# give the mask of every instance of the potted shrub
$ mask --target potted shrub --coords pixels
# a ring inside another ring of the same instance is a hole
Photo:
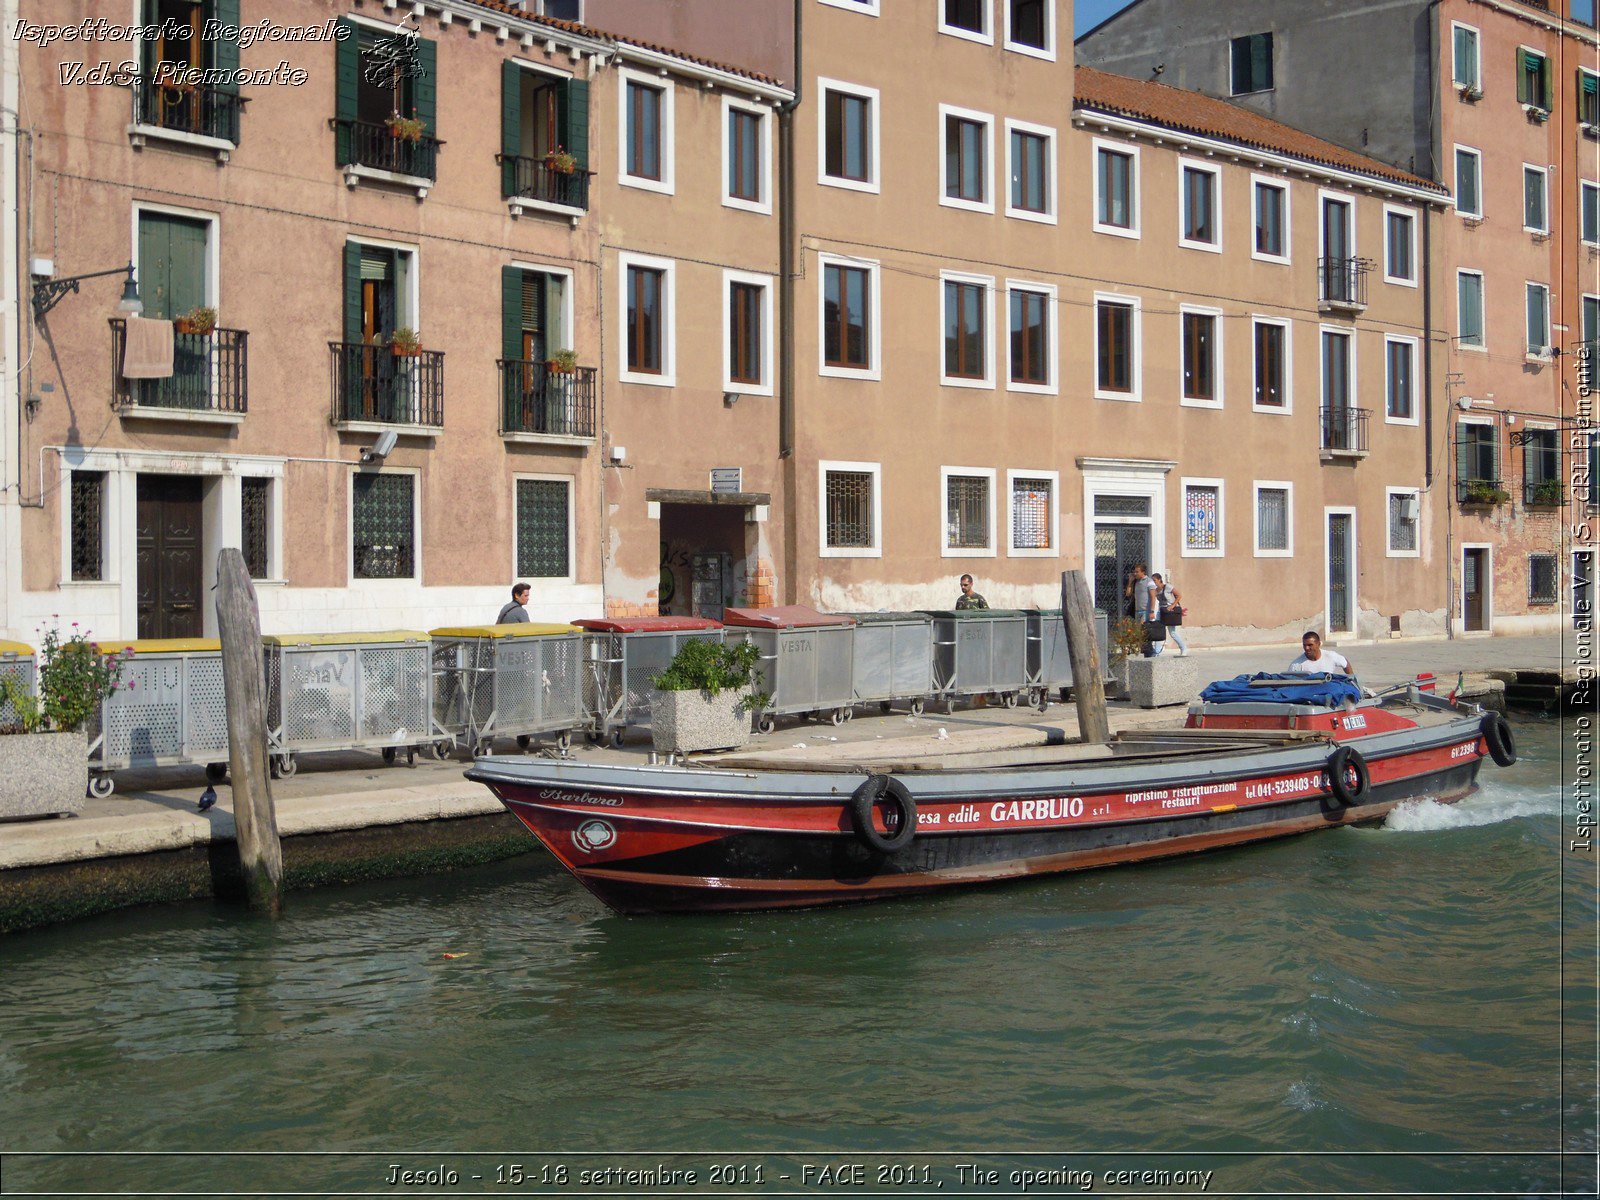
[[[1469,505],[1491,506],[1505,503],[1511,498],[1508,492],[1491,481],[1474,480],[1467,482],[1463,503]]]
[[[729,644],[696,640],[685,642],[665,671],[651,681],[656,690],[651,703],[652,738],[656,750],[678,754],[706,750],[735,748],[748,743],[751,728],[750,713],[766,704],[770,697],[753,689],[759,678],[759,651],[751,641]]]
[[[1565,499],[1565,487],[1562,481],[1557,479],[1549,479],[1538,482],[1534,487],[1531,498],[1531,503],[1538,506],[1545,506],[1556,507],[1562,505]]]
[[[575,374],[577,365],[577,356],[575,350],[556,350],[546,362],[547,370],[554,374]]]
[[[1142,657],[1147,646],[1143,622],[1123,617],[1111,627],[1109,645],[1110,668],[1118,695],[1126,695],[1128,690],[1128,670],[1126,664],[1128,659]]]
[[[557,173],[570,174],[574,173],[576,169],[576,158],[559,145],[554,149],[546,152],[543,162],[546,168]]]
[[[388,341],[393,354],[397,357],[418,357],[422,351],[420,336],[417,331],[408,327],[401,327],[394,330],[389,336]]]
[[[81,810],[87,782],[87,745],[84,727],[103,701],[117,687],[125,655],[102,655],[74,625],[65,639],[55,627],[44,632],[39,656],[36,694],[30,694],[13,679],[0,680],[0,706],[16,713],[14,724],[0,727],[0,819],[77,813]]]
[[[403,140],[413,142],[419,142],[423,139],[425,129],[424,122],[417,118],[409,118],[394,114],[387,122],[391,137],[397,140]]]
[[[208,336],[216,328],[217,314],[214,308],[203,306],[191,310],[187,313],[174,319],[175,333]]]

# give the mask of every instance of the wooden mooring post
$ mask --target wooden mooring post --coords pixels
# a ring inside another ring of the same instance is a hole
[[[246,900],[250,907],[276,916],[281,910],[282,857],[269,774],[264,668],[257,597],[240,550],[226,547],[219,555],[216,605],[221,649],[229,740],[229,757],[238,850]]]
[[[1103,666],[1099,648],[1093,604],[1087,583],[1081,571],[1064,571],[1061,580],[1062,611],[1073,675],[1073,690],[1078,716],[1080,740],[1085,743],[1103,743],[1110,740],[1110,732],[1105,699]]]

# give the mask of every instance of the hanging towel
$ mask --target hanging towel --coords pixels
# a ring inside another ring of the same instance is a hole
[[[124,379],[150,379],[169,378],[173,375],[174,349],[174,327],[172,322],[128,316],[122,372]]]

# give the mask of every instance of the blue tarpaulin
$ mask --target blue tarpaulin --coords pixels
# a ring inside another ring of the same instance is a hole
[[[1343,706],[1347,700],[1360,701],[1363,695],[1360,686],[1349,676],[1310,675],[1291,673],[1259,673],[1252,675],[1240,675],[1230,680],[1219,680],[1208,685],[1201,694],[1202,701],[1209,703],[1286,703],[1337,708]],[[1282,686],[1267,686],[1281,681]]]

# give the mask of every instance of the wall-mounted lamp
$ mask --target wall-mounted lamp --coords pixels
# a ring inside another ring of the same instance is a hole
[[[723,402],[725,406],[730,408],[736,404],[739,398],[739,393],[729,391],[723,394]]]
[[[371,447],[363,448],[360,452],[360,460],[364,465],[383,461],[393,450],[397,442],[397,434],[391,430],[386,430],[380,434]]]
[[[135,278],[134,265],[130,262],[127,266],[58,279],[35,275],[32,296],[32,305],[35,321],[40,320],[59,303],[66,294],[78,292],[81,281],[126,272],[126,278],[122,295],[117,306],[118,311],[130,315],[139,315],[143,310]]]

